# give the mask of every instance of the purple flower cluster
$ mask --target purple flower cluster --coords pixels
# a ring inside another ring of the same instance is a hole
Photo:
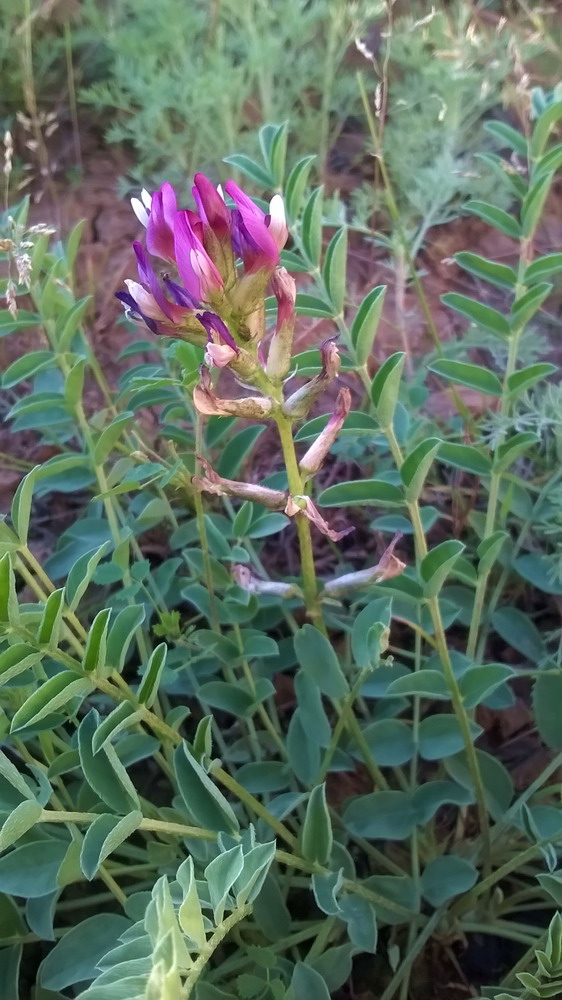
[[[272,283],[279,302],[279,312],[284,321],[294,302],[293,281],[280,266],[280,252],[288,238],[283,202],[279,194],[272,197],[267,214],[232,181],[227,182],[225,189],[235,206],[228,208],[221,187],[216,188],[204,174],[196,174],[192,191],[196,209],[179,210],[173,185],[166,183],[151,196],[144,190],[140,199],[132,199],[133,210],[146,229],[146,249],[139,241],[133,244],[138,270],[138,280],[126,280],[127,290],[117,293],[129,315],[144,322],[152,332],[189,339],[206,347],[206,361],[220,368],[233,363],[240,357],[240,343],[260,339],[264,331],[258,315],[268,285],[275,274],[284,273],[285,277]],[[150,258],[158,258],[161,263],[157,270]]]
[[[231,180],[224,187],[233,205],[227,205],[222,191],[201,174],[196,174],[192,191],[196,209],[178,210],[174,189],[166,182],[151,198],[146,191],[131,205],[146,230],[146,250],[140,242],[133,243],[138,269],[138,281],[127,280],[127,291],[118,294],[130,314],[144,322],[153,332],[188,340],[205,348],[199,383],[193,387],[193,404],[202,415],[261,419],[270,417],[293,421],[305,418],[313,405],[338,375],[341,360],[335,338],[326,339],[320,348],[322,370],[286,396],[284,383],[289,381],[292,362],[296,291],[295,279],[280,264],[280,252],[289,238],[282,197],[272,197],[267,214]],[[333,531],[307,495],[296,495],[222,478],[200,457],[205,474],[192,479],[198,490],[260,502],[269,509],[284,511],[290,517],[306,518],[334,542],[351,530]],[[303,485],[318,472],[343,425],[351,405],[351,392],[345,387],[340,390],[329,422],[299,463]],[[231,368],[241,385],[255,393],[226,399],[217,393],[211,369]],[[277,322],[266,352],[262,342],[265,335],[265,298],[268,291],[277,299]],[[158,274],[151,260],[156,258],[163,262]]]

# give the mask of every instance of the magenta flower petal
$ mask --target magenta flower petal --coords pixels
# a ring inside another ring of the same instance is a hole
[[[230,215],[225,203],[218,191],[208,178],[203,173],[197,173],[194,178],[195,185],[192,191],[201,218],[215,233],[219,239],[227,236],[230,230]]]
[[[155,272],[149,261],[145,251],[140,242],[134,240],[133,245],[133,249],[135,253],[140,281],[150,292],[161,311],[167,317],[174,323],[176,319],[178,309],[166,299]]]
[[[226,192],[233,198],[238,210],[233,213],[234,242],[248,272],[252,272],[265,268],[272,270],[279,265],[279,248],[273,234],[268,227],[266,214],[238,187],[234,181],[230,180],[225,185]]]
[[[174,229],[175,252],[178,269],[184,284],[189,294],[199,301],[207,299],[211,292],[223,289],[223,280],[217,268],[205,250],[202,244],[193,230],[190,220],[191,213],[184,211],[176,213]]]
[[[205,356],[207,362],[217,367],[222,368],[230,364],[239,354],[239,348],[227,327],[220,317],[213,312],[207,311],[196,316],[206,330],[208,337],[208,343]]]
[[[197,315],[197,317],[208,333],[210,340],[217,343],[222,343],[237,351],[238,349],[235,341],[227,326],[218,315],[210,311],[206,311]]]
[[[151,208],[148,221],[146,242],[149,252],[154,255],[166,260],[174,260],[174,220],[177,209],[176,195],[171,184],[165,182],[160,189],[152,197]]]
[[[174,232],[175,255],[179,272],[188,294],[198,301],[201,301],[201,282],[193,267],[192,260],[192,252],[196,239],[193,232],[186,212],[178,212],[175,219]]]

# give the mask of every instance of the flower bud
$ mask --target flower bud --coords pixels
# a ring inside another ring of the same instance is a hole
[[[220,240],[230,236],[230,215],[224,200],[219,191],[203,173],[197,173],[194,177],[194,185],[192,192],[200,216],[204,224],[210,228]]]
[[[205,355],[205,360],[208,365],[213,365],[220,368],[227,366],[238,356],[239,350],[233,337],[225,324],[219,316],[209,310],[197,315],[197,317],[208,333],[208,342]]]
[[[304,455],[299,464],[301,473],[307,478],[316,474],[321,467],[331,447],[335,441],[342,427],[349,412],[351,404],[351,394],[349,389],[345,387],[339,391],[334,411],[326,426]]]
[[[264,298],[269,276],[260,273],[242,275],[228,295],[239,336],[242,341],[260,342],[265,334],[265,309]]]
[[[199,458],[199,462],[203,467],[205,475],[193,477],[192,482],[195,487],[201,491],[220,496],[233,496],[247,501],[259,503],[271,510],[282,511],[287,503],[287,494],[283,492],[266,488],[256,484],[233,481],[222,477],[216,472],[206,460]]]
[[[266,368],[266,373],[271,379],[282,380],[290,370],[294,329],[295,314],[294,310],[296,297],[296,284],[294,278],[282,267],[276,269],[271,279],[270,286],[277,300],[278,308],[276,331],[273,336],[270,343]]]

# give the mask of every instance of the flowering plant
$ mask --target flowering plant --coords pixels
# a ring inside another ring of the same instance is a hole
[[[281,263],[280,255],[289,237],[283,200],[279,194],[273,195],[266,213],[230,179],[224,188],[232,203],[228,208],[222,188],[214,186],[205,175],[196,174],[192,191],[196,209],[178,210],[175,192],[168,182],[151,196],[145,191],[131,202],[134,212],[146,230],[146,250],[167,268],[158,274],[141,243],[133,243],[140,281],[127,280],[127,292],[117,292],[129,317],[144,322],[152,333],[179,338],[206,349],[198,383],[193,390],[193,402],[200,415],[273,420],[277,426],[290,489],[286,492],[221,478],[204,460],[205,474],[196,476],[192,482],[198,491],[248,500],[296,518],[301,549],[304,593],[309,617],[319,619],[318,602],[322,597],[315,578],[310,532],[310,524],[335,543],[354,529],[350,526],[339,531],[332,529],[306,492],[311,480],[320,470],[345,421],[351,406],[351,391],[346,387],[339,389],[331,418],[297,463],[293,441],[293,424],[306,418],[311,408],[338,377],[341,360],[336,338],[327,339],[320,347],[321,371],[292,392],[285,391],[299,370],[291,371],[295,318],[296,282]],[[375,569],[345,576],[349,587],[362,580],[372,583],[400,573],[405,566],[393,553],[396,539]],[[224,398],[216,393],[213,372],[229,368],[240,386],[253,389],[256,394]],[[272,292],[278,309],[276,326],[268,337],[266,330],[266,294]],[[331,582],[331,592],[342,589],[337,580]],[[238,581],[247,579],[239,568]]]
[[[0,317],[3,333],[38,326],[42,347],[19,356],[3,373],[13,430],[33,430],[55,453],[23,475],[0,533],[0,910],[0,994],[18,997],[19,962],[25,948],[27,982],[38,964],[36,996],[104,1000],[114,993],[132,1000],[326,999],[347,984],[385,1000],[424,996],[425,964],[437,950],[443,962],[463,962],[462,944],[491,936],[513,942],[522,952],[500,987],[545,997],[560,992],[562,929],[559,917],[543,928],[542,916],[560,902],[560,631],[540,633],[532,619],[560,594],[532,525],[551,513],[561,471],[548,467],[538,436],[515,425],[522,396],[557,371],[551,362],[524,363],[519,354],[526,326],[538,316],[562,264],[560,253],[535,254],[536,228],[562,154],[548,137],[562,116],[562,101],[538,93],[528,138],[496,122],[497,136],[525,160],[521,173],[499,157],[491,163],[513,182],[513,213],[476,200],[467,208],[511,237],[516,268],[465,251],[455,258],[475,285],[475,297],[448,291],[444,303],[502,345],[496,368],[475,363],[462,338],[440,347],[407,375],[405,352],[390,354],[372,375],[374,343],[386,290],[378,285],[354,305],[346,289],[347,226],[325,241],[322,190],[305,191],[311,158],[296,163],[285,179],[285,129],[267,127],[261,135],[269,190],[284,190],[264,210],[229,181],[224,195],[198,174],[194,208],[180,211],[170,185],[133,203],[147,240],[134,246],[139,274],[120,295],[129,317],[149,328],[147,338],[126,344],[122,358],[152,357],[123,372],[117,394],[109,387],[84,329],[90,298],[75,301],[73,271],[81,230],[54,246],[47,231],[27,227],[25,202],[4,221],[8,307]],[[531,688],[537,773],[517,789],[484,721],[499,716]],[[41,561],[36,546],[40,525],[53,521],[52,496],[73,493],[78,514]],[[296,315],[327,319],[333,328],[319,351],[293,352]],[[257,483],[245,460],[262,434],[280,440],[275,456],[283,468]],[[453,417],[434,416],[426,404],[437,379],[449,385]],[[373,533],[388,538],[377,558],[342,540],[351,527],[371,551]],[[287,541],[273,566],[266,546],[270,535],[290,536],[294,524],[300,551]],[[467,408],[462,389],[496,400],[485,418]],[[149,434],[137,414],[157,407],[157,434]],[[343,528],[323,516],[332,506],[349,511]],[[328,482],[330,474],[353,463],[355,478]],[[85,386],[94,382],[101,402],[93,411]],[[426,307],[420,275],[412,268],[412,281]],[[482,424],[498,418],[493,444]],[[490,286],[502,310],[482,300]],[[289,270],[305,275],[299,295]],[[326,551],[331,572],[316,575]]]

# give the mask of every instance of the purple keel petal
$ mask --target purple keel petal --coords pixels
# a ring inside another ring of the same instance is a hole
[[[120,291],[114,295],[124,304],[126,315],[133,319],[141,318],[152,333],[156,334],[158,333],[156,322],[142,313],[132,296],[127,292]]]

